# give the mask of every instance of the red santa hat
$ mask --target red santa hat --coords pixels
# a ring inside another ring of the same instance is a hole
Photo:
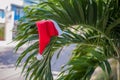
[[[39,54],[37,56],[38,61],[39,60],[43,59],[43,58],[42,54],[47,46],[50,42],[50,39],[54,36],[60,36],[62,33],[62,31],[59,26],[55,21],[51,20],[43,20],[41,21],[37,21],[36,24],[38,30],[39,38]]]

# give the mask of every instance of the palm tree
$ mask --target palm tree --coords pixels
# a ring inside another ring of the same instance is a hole
[[[47,2],[39,3],[30,7],[27,7],[23,10],[25,11],[25,15],[19,22],[18,32],[17,36],[15,40],[20,41],[16,47],[15,50],[17,51],[20,47],[26,43],[30,42],[34,43],[24,50],[19,57],[16,63],[17,67],[21,62],[22,60],[28,53],[29,55],[24,63],[23,72],[25,72],[26,80],[29,78],[29,80],[53,80],[53,78],[51,70],[51,59],[54,54],[55,50],[59,50],[58,55],[58,57],[60,53],[64,46],[74,44],[76,44],[76,46],[72,53],[72,56],[68,63],[63,67],[63,70],[58,77],[58,80],[90,80],[91,77],[93,73],[98,66],[104,71],[106,75],[106,79],[109,79],[109,75],[111,74],[111,68],[108,59],[113,58],[117,60],[118,62],[118,67],[120,67],[120,36],[120,13],[119,0],[54,0],[48,0]],[[36,26],[35,27],[35,22],[44,19],[51,19],[55,20],[66,33],[62,34],[62,37],[52,37],[51,42],[47,47],[43,54],[45,58],[46,59],[44,59],[40,61],[36,60],[34,56],[37,54],[38,50],[38,36]],[[118,80],[120,79],[119,77],[120,73],[118,71]]]

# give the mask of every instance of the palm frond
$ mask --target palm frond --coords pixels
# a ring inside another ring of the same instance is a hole
[[[33,44],[31,45],[23,51],[16,62],[17,66],[21,63],[24,58],[28,55],[28,56],[25,61],[25,63],[23,67],[23,72],[25,71],[26,80],[28,79],[31,80],[53,80],[53,77],[51,69],[51,59],[54,54],[55,51],[59,49],[58,53],[58,57],[61,51],[64,46],[72,44],[76,44],[75,50],[73,50],[72,55],[72,57],[69,62],[65,65],[66,69],[67,70],[63,70],[58,78],[58,80],[89,80],[94,71],[97,67],[98,66],[100,66],[105,73],[109,76],[111,72],[111,68],[108,61],[107,60],[112,57],[113,58],[119,58],[119,52],[120,42],[119,44],[120,37],[118,37],[120,33],[119,25],[120,23],[120,12],[119,1],[117,0],[56,0],[53,2],[51,2],[55,0],[50,0],[49,1],[37,4],[29,7],[25,7],[24,12],[25,10],[25,15],[19,22],[18,33],[16,38],[15,41],[19,41],[19,42],[15,49],[16,51],[22,46],[25,44],[32,42]],[[43,54],[44,58],[43,60],[39,61],[34,57],[37,54],[38,50],[38,38],[37,29],[35,25],[35,22],[44,19],[52,19],[56,21],[60,26],[61,28],[65,33],[63,34],[59,37],[54,37],[51,39],[51,43],[48,45]]]

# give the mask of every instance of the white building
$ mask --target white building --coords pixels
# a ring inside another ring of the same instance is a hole
[[[0,3],[0,41],[1,43],[5,42],[3,43],[8,43],[12,41],[13,35],[13,31],[12,31],[14,27],[15,22],[20,19],[20,17],[24,16],[23,15],[23,11],[24,1],[22,0],[1,0]]]

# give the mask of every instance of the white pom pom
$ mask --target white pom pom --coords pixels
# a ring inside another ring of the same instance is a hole
[[[38,61],[39,60],[42,60],[43,58],[43,56],[39,54],[38,53],[36,57]]]

